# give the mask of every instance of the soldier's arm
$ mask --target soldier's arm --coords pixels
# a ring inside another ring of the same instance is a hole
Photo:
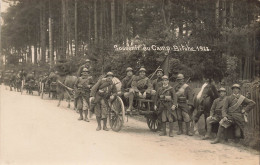
[[[210,116],[213,116],[216,108],[216,103],[217,99],[216,98],[213,102],[213,103],[210,110]]]
[[[158,106],[158,99],[160,90],[159,88],[156,92],[154,100],[155,105],[154,103],[154,105]]]
[[[189,86],[187,87],[186,87],[185,91],[188,102],[188,106],[189,105],[193,107],[194,106],[193,103],[193,94],[192,90]]]
[[[224,101],[224,104],[222,108],[222,117],[227,117],[227,113],[229,105],[229,102],[230,98],[226,98]]]
[[[134,90],[139,91],[137,87],[137,80],[135,78],[132,82],[131,86]]]
[[[256,104],[253,100],[246,98],[245,98],[243,102],[244,103],[246,104],[246,107],[244,108],[245,112],[249,113],[255,106]]]
[[[98,80],[98,81],[91,89],[90,95],[91,97],[95,97],[97,91],[101,83],[102,79]]]
[[[147,82],[148,87],[146,91],[151,91],[153,89],[153,85],[150,79],[148,79]]]
[[[174,88],[172,88],[171,91],[173,101],[172,102],[173,105],[177,106],[177,96]]]
[[[122,81],[121,91],[124,93],[126,88],[126,84],[125,77]]]

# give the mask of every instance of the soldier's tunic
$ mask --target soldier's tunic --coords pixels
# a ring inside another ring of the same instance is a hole
[[[222,98],[218,98],[214,100],[210,111],[210,116],[212,116],[212,118],[209,118],[208,116],[207,121],[209,123],[218,123],[222,118],[222,110],[225,100],[226,97]]]
[[[247,98],[242,95],[237,95],[236,97],[233,93],[232,95],[227,97],[225,101],[224,105],[222,109],[222,115],[223,117],[227,117],[228,121],[224,121],[223,118],[220,122],[220,125],[226,128],[230,127],[233,124],[237,125],[240,129],[242,134],[240,134],[241,136],[239,137],[243,138],[244,136],[243,137],[245,122],[246,122],[245,119],[244,115],[242,111],[243,110],[247,113],[251,111],[255,106],[256,103],[253,101]]]
[[[135,76],[131,85],[131,86],[134,91],[135,96],[138,96],[138,92],[142,93],[142,95],[145,91],[148,95],[147,96],[147,98],[151,97],[152,92],[153,88],[152,84],[148,77],[145,77],[143,78],[139,76]]]
[[[178,107],[176,111],[177,119],[180,121],[189,122],[191,121],[190,112],[191,114],[189,106],[193,106],[193,100],[192,89],[186,84],[180,85],[178,84],[175,88],[176,93],[177,97]]]
[[[103,78],[97,82],[91,89],[91,93],[90,94],[91,97],[94,97],[94,100],[92,104],[96,105],[95,106],[95,115],[98,116],[96,117],[107,118],[108,110],[107,112],[108,106],[108,100],[112,95],[116,96],[117,92],[117,90],[113,81],[105,78]]]
[[[89,70],[91,69],[91,66],[89,65],[83,64],[85,65],[80,66],[77,73],[77,76],[80,77],[83,69],[86,68]]]
[[[177,96],[176,96],[174,88],[168,85],[169,86],[163,87],[165,86],[160,87],[156,93],[155,101],[155,105],[157,105],[158,109],[161,114],[162,122],[172,122],[176,121],[176,119],[174,115],[174,111],[171,109],[172,105],[176,105],[177,107]],[[170,97],[171,98],[166,98],[166,97]]]
[[[162,77],[157,77],[159,78],[154,79],[152,85],[153,83],[153,90],[154,88],[156,92],[159,88],[160,87],[162,86],[162,81],[163,81]]]
[[[131,86],[134,76],[126,76],[122,81],[122,88],[121,89],[123,93],[128,92],[129,92],[129,91],[131,87]]]

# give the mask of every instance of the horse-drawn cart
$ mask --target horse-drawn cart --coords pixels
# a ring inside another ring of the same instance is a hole
[[[120,131],[125,121],[126,117],[128,118],[128,116],[144,116],[146,119],[148,127],[151,131],[155,132],[159,130],[160,130],[160,123],[158,119],[158,114],[152,107],[153,102],[152,100],[144,99],[137,99],[135,109],[130,112],[125,112],[125,108],[124,104],[122,100],[118,95],[116,99],[116,100],[111,103],[110,102],[109,115],[109,119],[110,125],[112,130],[117,132]]]

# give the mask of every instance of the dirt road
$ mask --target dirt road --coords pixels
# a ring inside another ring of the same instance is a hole
[[[146,124],[142,122],[131,119],[126,123],[123,129],[118,133],[111,131],[96,131],[96,122],[94,118],[88,123],[77,120],[78,114],[71,109],[67,109],[64,101],[60,107],[57,107],[57,100],[48,100],[47,95],[43,101],[39,96],[22,95],[17,92],[11,92],[5,89],[1,86],[0,96],[1,114],[0,122],[1,126],[0,157],[2,165],[34,165],[38,164],[47,165],[78,165],[82,164],[86,165],[127,164],[158,165],[175,164],[182,165],[186,164],[213,165],[226,164],[245,165],[259,165],[259,153],[248,149],[230,146],[223,144],[211,145],[209,141],[203,141],[198,137],[188,137],[184,135],[177,136],[176,132],[173,138],[167,137],[159,137],[158,133],[150,132]]]

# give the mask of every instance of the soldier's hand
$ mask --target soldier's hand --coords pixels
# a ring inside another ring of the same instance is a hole
[[[213,117],[211,116],[208,117],[211,119],[213,119]]]
[[[154,106],[154,110],[157,110],[157,106],[155,104]]]
[[[192,106],[190,104],[189,106],[189,110],[192,110]]]
[[[94,97],[90,97],[89,102],[91,103],[95,98]]]
[[[242,112],[243,115],[245,112],[245,110],[243,108],[241,112]]]
[[[174,111],[176,109],[176,105],[172,105],[171,109]]]
[[[146,92],[144,92],[143,97],[144,98],[146,98]]]
[[[140,92],[138,93],[139,97],[142,97],[142,94]]]
[[[228,121],[228,118],[226,117],[223,118],[224,121]]]
[[[114,100],[115,96],[113,94],[111,97],[110,95],[110,100]]]

